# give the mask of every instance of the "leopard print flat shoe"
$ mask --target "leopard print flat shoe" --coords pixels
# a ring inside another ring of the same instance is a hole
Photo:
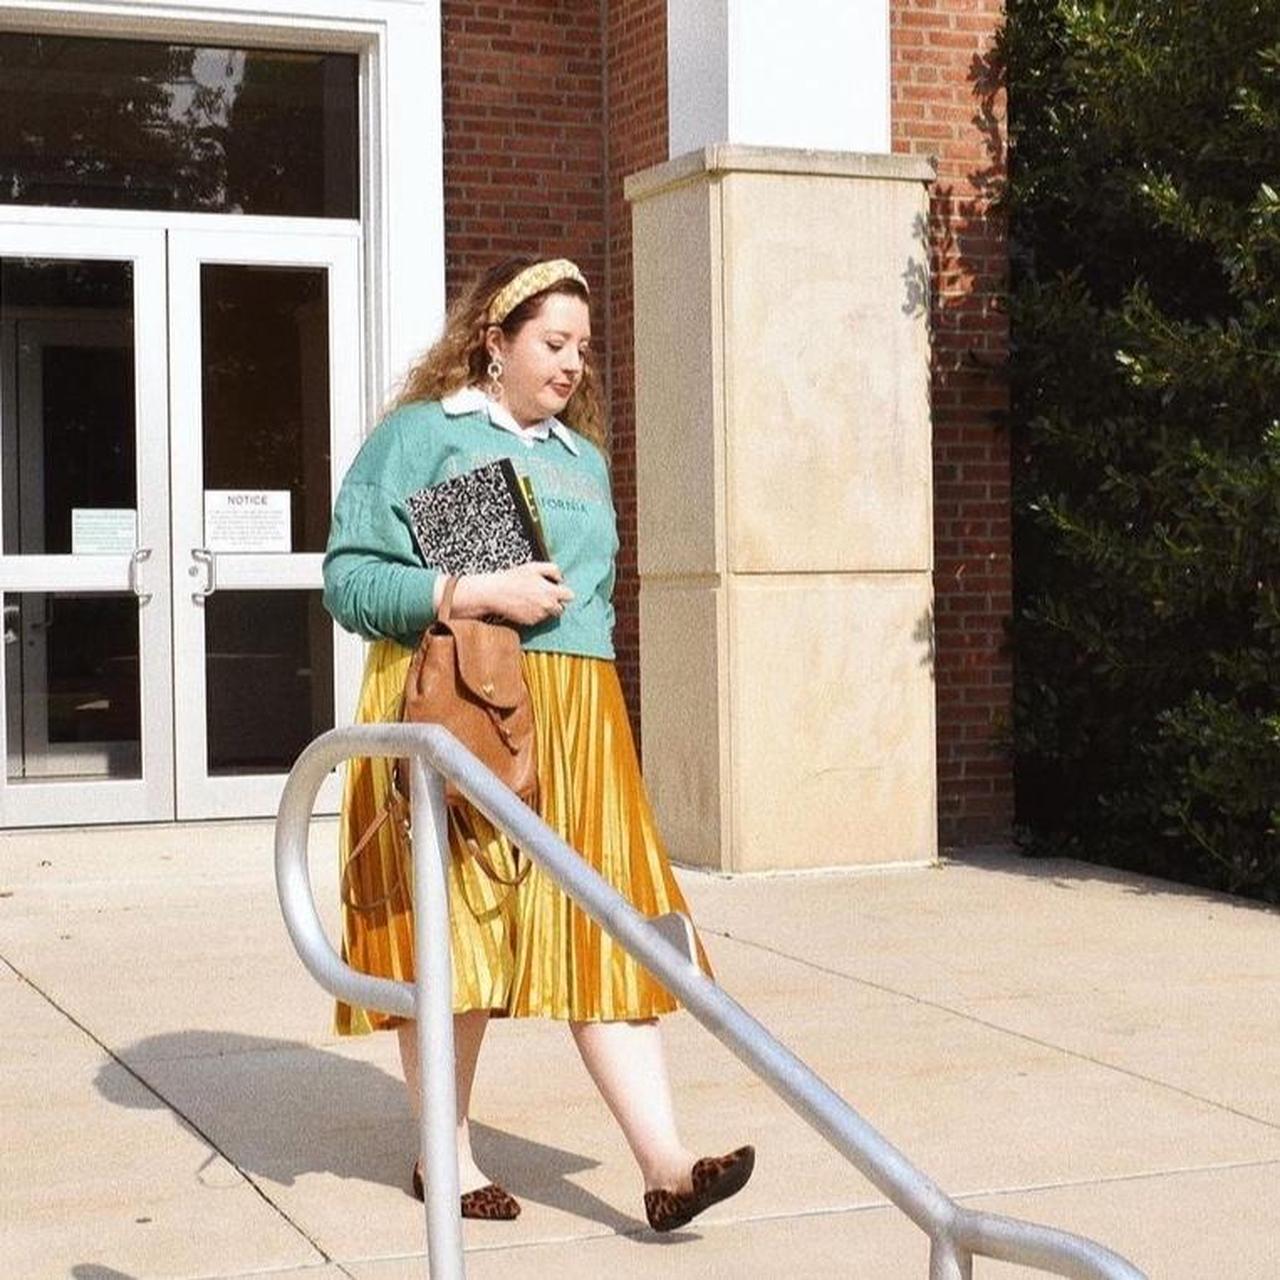
[[[660,1188],[644,1193],[644,1206],[651,1229],[660,1232],[670,1231],[685,1225],[701,1212],[741,1190],[749,1179],[754,1167],[754,1147],[747,1145],[721,1157],[704,1157],[694,1163],[691,1176],[692,1186],[690,1192],[677,1192]]]
[[[490,1183],[483,1187],[463,1193],[460,1198],[461,1217],[480,1220],[512,1220],[519,1216],[521,1209],[520,1203],[504,1189],[496,1184]],[[420,1167],[415,1164],[412,1173],[412,1187],[414,1196],[420,1201],[425,1199],[425,1187]]]
[[[491,1183],[481,1188],[461,1194],[461,1216],[465,1218],[487,1220],[514,1220],[521,1213],[521,1207],[518,1201],[499,1185]]]

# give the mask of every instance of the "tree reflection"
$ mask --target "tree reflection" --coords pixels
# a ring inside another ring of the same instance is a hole
[[[357,217],[357,65],[354,56],[215,48],[120,40],[0,33],[0,203],[347,217]]]

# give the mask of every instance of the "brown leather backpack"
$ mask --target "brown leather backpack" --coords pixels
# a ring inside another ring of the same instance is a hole
[[[458,578],[447,578],[436,621],[425,630],[406,675],[401,719],[406,722],[433,722],[441,724],[527,804],[536,805],[538,784],[532,703],[523,677],[519,633],[512,625],[452,617],[452,604]],[[453,804],[465,799],[451,782],[446,781],[446,802]],[[402,780],[407,784],[407,763],[400,762]]]
[[[400,720],[441,724],[527,804],[536,807],[538,792],[536,745],[531,699],[523,677],[518,630],[504,623],[452,618],[452,606],[458,578],[447,578],[435,623],[425,629],[407,671]],[[358,902],[353,891],[354,865],[385,823],[390,822],[394,839],[401,852],[396,864],[403,867],[409,841],[409,761],[401,758],[394,763],[392,791],[385,808],[367,828],[348,857],[340,886],[345,905],[362,913],[383,907],[405,887],[399,878],[386,894],[370,902]],[[518,885],[532,868],[528,860],[512,879],[502,876],[482,850],[476,847],[471,851],[489,878],[506,885]],[[462,803],[466,797],[446,778],[445,797],[447,806]]]

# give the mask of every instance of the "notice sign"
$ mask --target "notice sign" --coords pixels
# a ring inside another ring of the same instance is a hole
[[[287,490],[205,490],[204,495],[205,545],[209,551],[227,553],[289,553],[291,549],[291,493]]]
[[[96,509],[72,508],[72,555],[114,554],[131,554],[136,548],[136,511],[132,509]]]

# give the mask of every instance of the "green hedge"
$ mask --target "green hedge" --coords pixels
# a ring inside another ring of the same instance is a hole
[[[1030,854],[1063,853],[1278,902],[1280,874],[1280,4],[1217,0],[1158,4],[1009,0],[999,47],[1010,105],[1010,423],[1014,484],[1014,746],[1019,841]]]

